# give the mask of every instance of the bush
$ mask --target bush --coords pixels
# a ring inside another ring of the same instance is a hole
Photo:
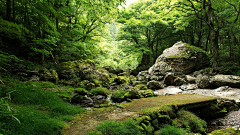
[[[154,133],[156,135],[183,135],[187,134],[187,131],[183,129],[175,127],[170,125],[167,125],[163,128],[162,128]]]
[[[106,95],[106,96],[110,94],[111,92],[111,91],[103,87],[96,87],[98,88],[91,89],[90,92],[91,93],[94,95]]]
[[[221,62],[221,66],[217,68],[217,72],[221,74],[225,74],[236,75],[240,75],[240,68],[238,63],[231,61],[227,61],[229,62]]]
[[[207,123],[203,120],[202,120],[198,117],[192,113],[184,110],[179,110],[181,111],[178,111],[177,115],[178,115],[176,119],[174,119],[172,123],[173,125],[173,126],[177,127],[184,128],[189,131],[192,132],[197,133],[206,134],[207,129],[207,125],[206,125]]]
[[[113,92],[112,98],[114,101],[118,101],[121,102],[124,98],[124,94],[125,96],[126,91],[122,90],[117,90]]]
[[[100,132],[105,135],[141,135],[141,133],[139,129],[138,122],[131,119],[128,119],[124,121],[108,121],[99,125],[97,128],[97,131],[93,131],[87,134],[89,135],[93,135],[95,133],[99,133],[97,134],[102,135],[98,132]]]

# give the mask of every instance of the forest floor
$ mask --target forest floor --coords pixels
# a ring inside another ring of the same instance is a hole
[[[138,112],[143,109],[157,107],[163,105],[173,104],[177,105],[194,103],[198,102],[202,102],[212,100],[216,99],[215,98],[207,96],[195,95],[181,94],[179,95],[161,96],[149,98],[136,99],[133,102],[120,104],[124,107],[122,108],[113,107],[103,108],[87,108],[85,112],[76,116],[74,122],[73,120],[70,124],[70,128],[64,131],[63,132],[64,135],[83,135],[90,131],[94,130],[99,124],[108,120],[121,120],[126,119],[132,117],[137,117],[138,115],[137,111]]]

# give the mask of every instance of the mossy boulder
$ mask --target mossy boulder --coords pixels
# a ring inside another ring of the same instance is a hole
[[[113,102],[120,102],[124,101],[125,97],[124,96],[127,91],[123,90],[115,90],[112,95],[111,100],[112,98]]]
[[[186,43],[180,42],[178,42],[171,47],[165,50],[164,50],[163,54],[158,57],[155,64],[159,62],[165,62],[176,72],[180,72],[186,74],[202,69],[209,66],[210,65],[209,61],[209,57],[207,53],[203,50],[200,48],[190,45]]]
[[[102,87],[96,87],[98,88],[91,89],[90,92],[91,94],[96,95],[102,95],[106,96],[110,94],[112,92],[106,88]]]
[[[147,85],[143,84],[139,84],[133,87],[136,89],[141,90],[147,90],[147,88],[148,90]]]
[[[87,69],[83,71],[82,78],[86,80],[89,80],[94,82],[96,86],[101,86],[105,87],[109,85],[110,83],[110,76],[109,72],[101,68],[96,68],[98,69]]]
[[[83,80],[83,81],[77,83],[77,84],[78,87],[82,87],[86,89],[86,90],[90,90],[94,88],[95,88],[95,84],[87,80]]]
[[[130,82],[129,78],[125,76],[118,76],[114,78],[114,83],[115,81],[118,85],[123,84],[129,84]]]
[[[116,69],[110,66],[105,66],[102,68],[106,70],[110,73],[112,73],[117,75],[123,72],[123,70],[121,69]]]
[[[153,90],[147,89],[149,90],[140,90],[139,92],[142,96],[146,98],[149,97],[153,97],[154,95],[154,94]]]
[[[43,68],[45,69],[39,71],[40,79],[40,81],[50,81],[55,83],[59,80],[58,76],[58,72],[57,74],[56,70],[51,69],[49,71],[47,68]]]
[[[135,88],[132,88],[128,89],[128,90],[124,95],[125,98],[128,99],[136,99],[141,98],[141,95],[138,90],[134,89]]]
[[[94,61],[90,60],[88,60],[82,61],[78,60],[76,61],[70,61],[61,63],[59,67],[58,68],[59,78],[61,79],[65,79],[67,80],[75,78],[81,77],[83,69],[84,70],[89,69],[93,69],[95,68],[95,64]]]

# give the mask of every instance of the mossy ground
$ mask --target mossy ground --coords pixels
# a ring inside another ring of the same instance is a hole
[[[138,112],[144,109],[149,109],[162,106],[163,105],[177,105],[188,104],[198,102],[202,102],[212,100],[216,98],[204,96],[199,95],[195,95],[181,94],[183,95],[179,95],[161,96],[148,98],[136,99],[133,102],[127,103],[122,104],[122,106],[127,107],[125,108],[129,111]]]

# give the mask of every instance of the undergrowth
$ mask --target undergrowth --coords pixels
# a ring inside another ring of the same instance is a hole
[[[4,85],[0,85],[0,97],[6,101],[11,108],[14,108],[14,116],[12,113],[8,114],[8,120],[4,115],[0,115],[1,122],[0,123],[0,134],[16,135],[19,134],[25,135],[29,134],[50,135],[60,134],[61,130],[68,127],[67,122],[73,119],[74,115],[80,113],[84,112],[84,108],[79,106],[75,106],[65,102],[60,98],[58,97],[56,92],[44,90],[41,88],[46,87],[54,87],[54,84],[47,83],[33,82],[22,82],[14,80],[5,80]],[[8,100],[5,100],[6,94],[10,92],[12,93],[8,96]],[[6,113],[9,111],[1,109],[1,113]],[[14,119],[15,116],[18,120]]]

